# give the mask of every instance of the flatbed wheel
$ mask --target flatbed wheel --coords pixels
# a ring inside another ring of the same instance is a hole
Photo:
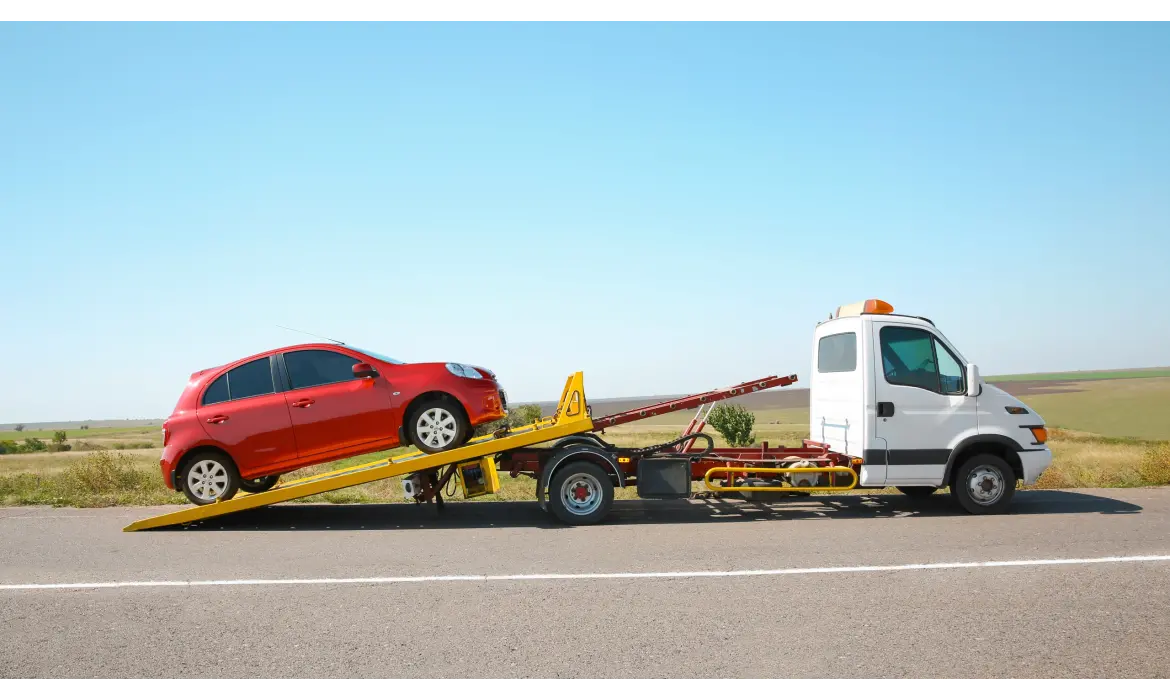
[[[597,523],[606,517],[612,505],[614,494],[614,487],[610,476],[599,465],[586,461],[576,461],[564,465],[557,470],[552,479],[549,488],[549,505],[554,515],[563,522],[570,525],[585,525]]]

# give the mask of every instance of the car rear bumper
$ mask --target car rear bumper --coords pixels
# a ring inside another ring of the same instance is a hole
[[[159,461],[163,479],[167,487],[173,490],[176,489],[173,478],[175,470],[180,456],[178,451],[173,445],[165,447]]]
[[[1018,453],[1023,471],[1023,477],[1025,485],[1031,485],[1035,484],[1040,475],[1052,464],[1052,455],[1051,451],[1047,446],[1039,449],[1029,450],[1022,451]]]

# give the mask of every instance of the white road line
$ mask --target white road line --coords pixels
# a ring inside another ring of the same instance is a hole
[[[1136,555],[1093,558],[1021,560],[1009,561],[963,562],[886,565],[772,569],[764,570],[638,572],[557,574],[454,575],[432,576],[406,576],[350,578],[266,579],[122,581],[105,582],[0,584],[0,590],[118,589],[123,588],[238,586],[426,583],[431,582],[473,582],[624,579],[673,579],[861,573],[1013,567],[1029,567],[1170,561],[1170,555]]]

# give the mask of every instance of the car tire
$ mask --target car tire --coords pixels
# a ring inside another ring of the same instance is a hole
[[[895,488],[909,498],[916,500],[926,499],[934,494],[938,490],[936,487],[924,486],[901,486]]]
[[[610,475],[597,464],[587,461],[576,461],[564,465],[557,469],[550,483],[548,495],[549,506],[553,514],[564,523],[570,525],[588,525],[597,523],[606,517],[611,509],[614,497],[614,486]]]
[[[1016,476],[1010,465],[1000,457],[990,454],[978,454],[965,461],[955,473],[951,488],[952,493],[960,505],[969,513],[978,515],[1004,513],[1008,508],[1016,486]]]
[[[239,489],[249,493],[261,493],[271,489],[279,480],[280,474],[264,476],[253,479],[245,479],[241,478]]]
[[[192,504],[201,506],[232,499],[240,487],[240,478],[237,467],[227,455],[220,452],[206,451],[194,454],[187,461],[181,475],[181,487],[184,494]]]
[[[406,426],[406,433],[409,440],[414,446],[425,453],[432,454],[455,448],[464,444],[472,433],[472,428],[461,406],[454,400],[447,398],[436,398],[424,401],[412,411]]]

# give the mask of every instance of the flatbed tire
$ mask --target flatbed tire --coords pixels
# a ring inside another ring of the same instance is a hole
[[[550,510],[559,520],[568,525],[590,525],[602,521],[610,512],[614,497],[614,487],[610,474],[598,465],[590,461],[578,460],[560,466],[554,474],[549,486],[548,499]],[[583,493],[581,499],[575,496]]]

